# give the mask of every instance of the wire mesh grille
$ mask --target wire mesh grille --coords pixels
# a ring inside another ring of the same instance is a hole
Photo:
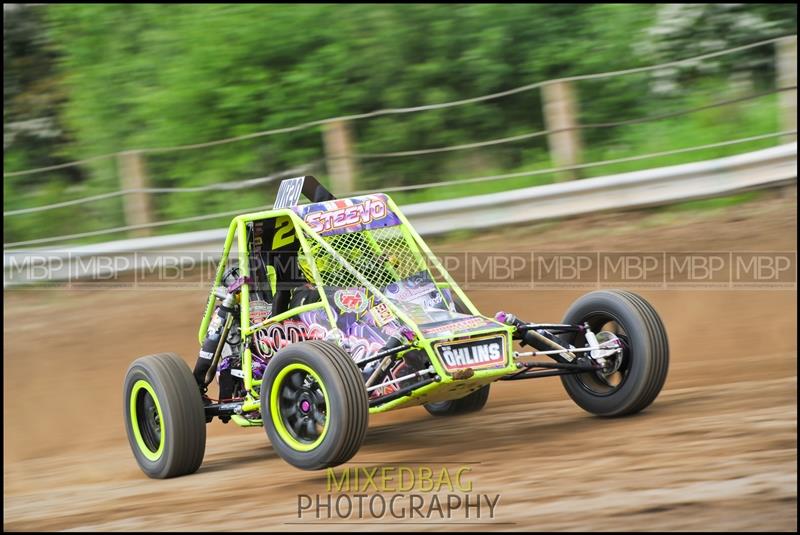
[[[381,291],[390,283],[399,281],[426,269],[425,261],[416,255],[404,236],[399,226],[393,226],[370,230],[326,236],[322,238],[339,255],[343,258],[363,277]],[[363,286],[357,277],[319,244],[312,246],[312,251],[324,286],[346,287]],[[309,237],[312,244],[314,244],[314,238]]]

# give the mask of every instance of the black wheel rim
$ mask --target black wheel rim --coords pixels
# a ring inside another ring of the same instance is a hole
[[[136,405],[136,414],[138,426],[143,440],[150,451],[155,453],[159,448],[161,441],[161,422],[158,410],[155,401],[149,392],[145,389],[140,389],[137,394]]]
[[[632,360],[629,337],[622,322],[616,317],[608,313],[595,313],[584,319],[595,335],[603,331],[610,332],[619,338],[622,344],[623,350],[621,354],[606,358],[609,364],[605,369],[612,369],[611,374],[601,370],[575,375],[583,389],[597,396],[609,396],[619,391],[624,385],[629,375]],[[586,343],[585,337],[581,335],[576,346],[580,347]]]
[[[321,435],[325,426],[327,409],[323,392],[320,385],[312,375],[302,370],[292,370],[284,379],[280,387],[280,414],[286,429],[295,439],[304,444],[313,444]]]

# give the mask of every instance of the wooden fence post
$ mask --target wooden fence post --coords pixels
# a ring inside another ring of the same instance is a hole
[[[140,151],[126,151],[117,155],[121,187],[125,190],[137,190],[149,187],[149,179],[147,174],[143,156]],[[127,226],[134,225],[147,224],[153,222],[152,205],[150,194],[140,191],[128,193],[123,196],[125,220]],[[151,228],[144,228],[131,231],[132,236],[140,237],[151,235]]]
[[[352,137],[347,123],[340,120],[324,124],[323,137],[327,168],[331,178],[331,191],[336,197],[356,190],[356,167],[352,149]]]
[[[778,88],[797,87],[797,36],[790,36],[780,40],[776,44],[776,71]],[[779,95],[779,122],[781,131],[793,131],[797,129],[797,89],[782,91]],[[782,141],[787,144],[797,139],[796,134],[783,136]]]
[[[577,127],[578,105],[571,85],[565,81],[547,82],[542,88],[542,95],[544,111],[545,125],[548,131],[558,131],[547,136],[553,165],[557,167],[564,167],[580,164],[582,157],[582,149],[579,131],[574,127]],[[558,181],[580,178],[580,172],[576,170],[570,170],[557,173]]]

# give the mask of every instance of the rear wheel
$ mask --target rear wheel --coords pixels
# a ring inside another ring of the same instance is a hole
[[[127,436],[136,460],[143,472],[152,478],[166,478],[194,473],[203,461],[206,439],[206,424],[201,393],[187,364],[177,354],[163,353],[137,359],[129,368],[125,376],[123,401]]]
[[[366,434],[369,414],[367,396],[362,375],[350,356],[337,345],[323,341],[308,341],[293,344],[279,351],[267,366],[261,388],[261,412],[267,434],[275,450],[284,460],[301,469],[313,470],[336,466],[349,460],[358,450]]]
[[[639,412],[651,404],[659,393],[666,379],[669,363],[669,350],[666,332],[662,321],[651,305],[641,297],[633,293],[619,290],[603,290],[589,293],[581,297],[567,310],[563,323],[580,325],[587,323],[600,342],[617,337],[623,348],[622,354],[609,358],[605,370],[562,376],[561,380],[569,396],[584,410],[600,416],[621,416]],[[586,343],[584,334],[560,335],[565,340],[577,347],[583,347]]]
[[[435,416],[448,416],[479,411],[484,407],[489,397],[490,386],[488,384],[462,398],[444,401],[428,403],[424,404],[425,409],[431,414]]]

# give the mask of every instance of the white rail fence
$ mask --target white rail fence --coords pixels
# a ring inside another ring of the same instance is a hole
[[[119,184],[119,189],[81,198],[63,199],[53,204],[17,207],[4,211],[3,217],[22,217],[29,214],[121,197],[124,208],[124,226],[96,230],[75,235],[45,237],[4,244],[4,249],[70,240],[91,236],[124,232],[130,237],[151,235],[155,228],[179,222],[199,221],[216,217],[212,215],[197,216],[179,221],[159,221],[155,209],[154,195],[253,187],[275,180],[275,176],[254,178],[235,182],[222,181],[197,187],[152,187],[148,171],[148,159],[151,155],[197,150],[198,161],[204,162],[205,150],[211,147],[317,128],[322,135],[322,154],[316,146],[307,147],[318,159],[305,162],[306,172],[286,173],[292,176],[322,172],[327,176],[327,184],[333,192],[351,192],[359,188],[358,171],[362,160],[400,158],[523,143],[546,135],[552,163],[558,170],[558,180],[580,179],[580,169],[593,165],[602,165],[608,162],[584,163],[582,132],[591,129],[606,129],[661,120],[698,113],[702,111],[761,99],[772,94],[778,94],[779,133],[785,143],[796,140],[796,35],[786,35],[700,55],[659,64],[538,81],[493,93],[451,101],[400,108],[379,109],[369,112],[312,120],[299,124],[226,138],[168,147],[147,147],[94,156],[85,159],[44,167],[4,172],[4,179],[42,173],[108,159],[104,173],[112,173]],[[692,108],[610,122],[589,124],[580,122],[580,82],[588,80],[597,80],[653,72],[682,65],[697,65],[703,61],[739,53],[759,47],[773,47],[776,78],[774,88],[765,91],[723,99]],[[352,122],[380,117],[440,110],[490,101],[530,91],[541,91],[543,125],[536,123],[536,130],[524,133],[508,132],[502,137],[438,147],[401,147],[407,150],[383,150],[371,153],[359,153]],[[417,189],[431,185],[412,184],[402,189]],[[96,170],[86,169],[87,176],[102,173]],[[112,177],[104,177],[107,184]]]
[[[728,194],[751,189],[770,187],[797,181],[797,142],[743,154],[705,161],[469,197],[407,205],[402,209],[422,235],[436,235],[459,229],[476,229],[521,224],[594,212],[645,207]],[[90,279],[103,281],[126,272],[158,264],[168,255],[173,268],[219,258],[227,228],[163,236],[129,239],[83,246],[4,250],[4,287],[40,282]]]

